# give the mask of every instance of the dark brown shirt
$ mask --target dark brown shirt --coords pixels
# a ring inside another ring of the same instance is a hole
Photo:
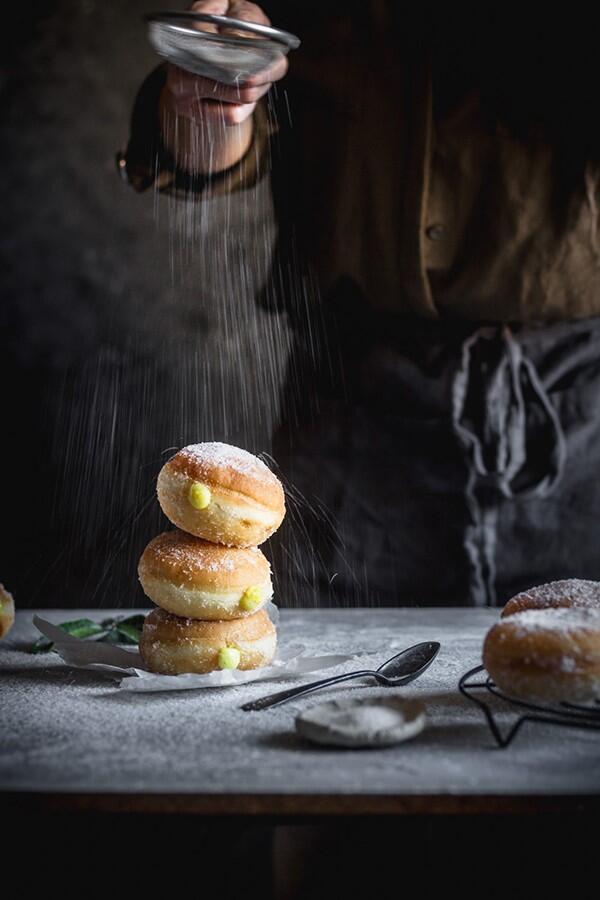
[[[405,315],[435,318],[446,315],[481,321],[541,322],[600,315],[600,239],[597,232],[599,185],[595,50],[583,27],[543,29],[538,23],[500,23],[483,14],[470,28],[417,16],[405,17],[391,3],[360,3],[354,13],[314,16],[302,5],[305,21],[275,22],[299,31],[304,43],[290,58],[290,73],[278,88],[278,122],[274,123],[266,100],[255,111],[255,142],[238,166],[212,179],[195,179],[196,191],[234,192],[270,172],[281,231],[277,268],[284,273],[282,292],[290,291],[300,263],[311,268],[324,295],[341,279],[350,279],[372,307]],[[130,181],[140,190],[157,180],[161,190],[188,189],[185,173],[173,174],[172,162],[159,144],[155,102],[165,76],[161,67],[147,80],[138,99],[126,160]]]

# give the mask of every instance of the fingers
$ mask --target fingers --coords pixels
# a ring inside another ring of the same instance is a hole
[[[271,25],[270,21],[263,11],[258,5],[251,2],[245,2],[245,0],[233,0],[228,6],[227,15],[231,17],[264,25]]]
[[[234,104],[211,100],[196,100],[192,99],[187,102],[176,106],[174,110],[177,116],[189,119],[196,123],[200,123],[204,126],[219,125],[228,127],[239,125],[252,115],[256,105],[255,103],[245,104]],[[173,109],[172,103],[169,108]]]
[[[257,88],[231,87],[200,76],[194,75],[171,64],[167,64],[167,87],[169,98],[169,107],[175,114],[198,122],[219,123],[229,126],[240,124],[252,114],[258,99],[269,91],[269,83]]]
[[[233,85],[227,85],[186,71],[172,64],[167,64],[167,90],[169,97],[169,107],[177,114],[199,122],[218,122],[229,126],[241,124],[252,114],[258,100],[268,92],[272,83],[283,77],[288,70],[288,61],[282,53],[267,69],[247,78],[245,82]],[[263,11],[257,4],[243,0],[199,0],[188,7],[192,11],[208,14],[223,15],[268,26],[270,21]],[[201,30],[217,32],[217,27],[207,23],[196,23],[195,27]]]
[[[288,62],[287,57],[281,54],[268,69],[263,70],[255,75],[248,76],[244,82],[244,87],[257,87],[266,84],[270,84],[281,79],[286,73],[288,69]]]
[[[228,0],[199,0],[199,2],[192,3],[189,8],[190,11],[208,14],[226,16],[269,26],[270,21],[259,6],[253,3],[242,0],[235,2],[228,2]],[[214,33],[218,32],[218,26],[208,23],[197,22],[194,27],[200,30]]]
[[[187,7],[190,11],[220,15],[225,15],[230,4],[229,4],[228,0],[198,0],[198,2],[194,2]]]
[[[200,2],[195,2],[190,5],[189,10],[195,12],[216,15],[226,15],[229,5],[228,0],[200,0]],[[202,22],[194,22],[193,27],[199,30],[212,33],[217,33],[218,29],[216,25]]]
[[[239,125],[251,116],[255,108],[256,103],[244,104],[237,104],[223,103],[216,101],[203,101],[202,106],[202,116],[205,122],[221,123],[228,127],[232,126]]]
[[[271,25],[270,20],[257,4],[243,0],[233,0],[229,2],[225,0],[199,0],[190,6],[191,11],[220,15],[224,15],[263,25]],[[247,78],[245,86],[254,88],[271,83],[280,79],[285,75],[288,69],[288,60],[282,53],[269,68]],[[195,27],[201,30],[217,32],[217,26],[206,23],[197,23]],[[229,102],[236,102],[230,98],[225,96],[217,98]],[[249,98],[249,102],[253,102],[253,98]]]
[[[167,71],[167,84],[177,103],[184,103],[192,99],[208,99],[240,104],[254,103],[268,92],[270,85],[270,81],[256,86],[242,85],[226,85],[204,77],[191,74],[175,66],[169,64]]]

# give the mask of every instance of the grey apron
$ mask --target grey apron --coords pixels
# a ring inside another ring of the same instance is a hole
[[[324,339],[315,364],[313,324],[310,345],[300,337],[290,367],[285,420],[277,432],[273,451],[288,488],[288,514],[285,526],[271,543],[279,602],[283,605],[497,605],[527,586],[563,577],[600,578],[600,318],[531,327],[473,323],[452,319],[431,322],[377,317],[346,295],[343,303],[329,307]]]

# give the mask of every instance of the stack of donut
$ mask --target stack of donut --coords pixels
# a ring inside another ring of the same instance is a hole
[[[160,534],[149,543],[139,560],[138,573],[144,593],[158,606],[146,617],[138,649],[148,670],[165,674],[204,673],[220,669],[254,669],[271,663],[276,647],[276,629],[265,609],[273,594],[270,564],[258,546],[275,532],[285,516],[284,492],[280,481],[260,459],[240,448],[212,441],[184,447],[165,464],[158,475],[157,494],[162,510],[177,529]]]
[[[501,614],[501,621],[493,626],[486,635],[483,648],[483,662],[490,676],[505,693],[521,699],[567,702],[584,702],[600,699],[600,582],[577,579],[568,579],[540,585],[518,594],[507,602]]]

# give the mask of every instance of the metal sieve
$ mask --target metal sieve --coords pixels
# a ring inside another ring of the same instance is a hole
[[[190,12],[155,12],[144,16],[147,23],[149,40],[157,54],[185,70],[230,85],[241,83],[248,77],[266,69],[282,54],[286,54],[300,45],[300,40],[294,35],[273,27],[219,15]],[[220,29],[233,29],[237,34],[203,31],[193,27],[197,23],[208,23]]]

